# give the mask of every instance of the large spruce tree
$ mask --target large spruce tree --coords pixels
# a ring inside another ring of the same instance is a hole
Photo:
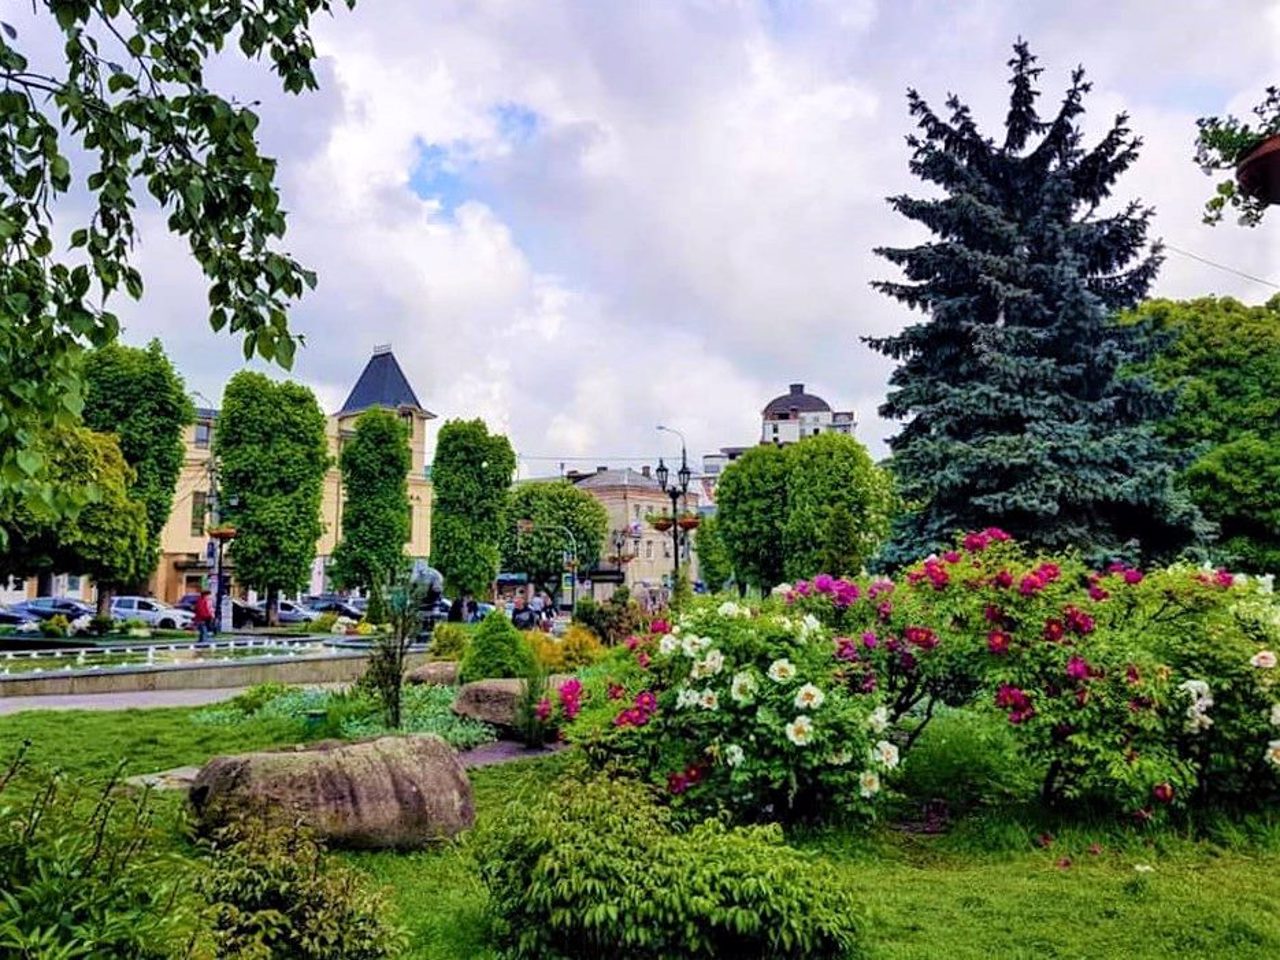
[[[935,233],[935,240],[910,248],[881,248],[877,252],[902,268],[906,282],[877,282],[874,286],[927,316],[895,336],[866,339],[875,349],[899,361],[881,415],[908,421],[890,443],[901,494],[910,509],[899,524],[887,560],[901,563],[939,548],[959,529],[999,525],[1019,537],[1046,548],[1078,547],[1091,555],[1166,555],[1190,541],[1197,514],[1174,494],[1172,455],[1155,430],[1155,419],[1167,410],[1168,398],[1145,379],[1117,375],[1142,349],[1138,333],[1114,323],[1115,311],[1134,306],[1149,287],[1161,262],[1158,245],[1146,246],[1151,210],[1136,202],[1108,204],[1116,179],[1136,160],[1140,143],[1121,114],[1101,141],[1086,150],[1079,122],[1089,85],[1078,67],[1055,117],[1043,121],[1036,109],[1039,68],[1024,41],[1014,47],[1010,104],[1002,143],[981,135],[968,107],[952,95],[944,121],[914,89],[907,96],[921,133],[910,138],[912,172],[940,189],[936,198],[892,197],[892,207]]]

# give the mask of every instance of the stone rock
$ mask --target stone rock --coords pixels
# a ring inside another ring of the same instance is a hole
[[[440,685],[452,686],[458,684],[459,664],[455,661],[432,661],[416,668],[406,674],[406,682],[411,684]]]
[[[228,824],[246,813],[305,822],[321,839],[334,846],[369,849],[417,849],[456,835],[474,824],[474,800],[470,782],[455,752],[437,735],[385,737],[363,742],[326,741],[293,751],[263,752],[213,758],[199,771],[188,795],[204,829],[212,829]]]
[[[496,678],[470,682],[460,687],[453,706],[453,711],[462,716],[478,720],[503,728],[516,728],[519,702],[524,689],[524,680],[511,678]],[[555,693],[564,682],[570,679],[570,675],[552,675],[548,681],[548,690]]]

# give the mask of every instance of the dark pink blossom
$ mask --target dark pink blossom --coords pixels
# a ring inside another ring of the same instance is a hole
[[[1065,628],[1062,622],[1054,617],[1047,620],[1043,629],[1043,635],[1045,639],[1051,642],[1056,642],[1061,640],[1065,632]]]
[[[1173,802],[1175,795],[1175,791],[1173,786],[1165,781],[1154,786],[1152,790],[1152,795],[1155,800],[1162,804],[1169,804]]]
[[[996,629],[990,632],[987,638],[987,647],[989,652],[996,655],[1003,655],[1009,653],[1011,636],[1003,630]]]
[[[636,708],[647,714],[652,714],[657,708],[657,697],[652,691],[643,691],[636,696],[634,702]]]
[[[878,639],[876,635],[873,631],[867,631],[862,634],[862,641],[864,646],[868,649],[874,649],[878,643]]]
[[[955,564],[961,562],[962,556],[958,551],[951,550],[944,553],[943,555],[943,559],[946,563]]]
[[[1110,596],[1109,592],[1097,584],[1093,584],[1088,589],[1088,594],[1093,601],[1100,602],[1107,600]]]
[[[1043,589],[1045,583],[1042,578],[1035,574],[1028,574],[1022,578],[1019,584],[1019,592],[1024,596],[1031,596]]]
[[[1078,681],[1087,679],[1090,675],[1090,667],[1087,661],[1083,658],[1079,656],[1073,656],[1069,658],[1066,667],[1066,674],[1070,679]]]
[[[625,690],[622,685],[615,683],[610,683],[607,688],[607,698],[611,700],[620,700],[625,694]]]
[[[1002,570],[995,575],[993,581],[996,586],[1003,589],[1007,589],[1012,586],[1014,579],[1012,573],[1007,570]]]
[[[1126,681],[1130,684],[1136,684],[1140,682],[1140,674],[1137,665],[1129,664],[1126,670]]]
[[[909,626],[904,629],[904,637],[907,641],[923,650],[930,650],[936,647],[939,641],[935,632],[929,628],[913,626]]]
[[[1231,588],[1234,584],[1234,576],[1228,569],[1222,568],[1216,571],[1214,579],[1217,585],[1226,588]]]
[[[1131,585],[1135,585],[1139,583],[1144,579],[1144,575],[1142,571],[1137,569],[1126,569],[1123,574],[1123,578],[1126,584]]]
[[[1074,606],[1068,606],[1064,612],[1064,617],[1068,628],[1080,635],[1087,635],[1095,630],[1095,620],[1091,615]]]
[[[859,657],[856,643],[852,638],[846,637],[834,637],[835,651],[835,655],[837,659],[845,661],[856,661]]]
[[[642,650],[637,652],[636,657],[636,662],[642,669],[646,669],[650,666],[651,660],[649,654],[645,651]]]
[[[670,623],[664,619],[656,619],[651,622],[650,627],[651,634],[660,635],[670,633]]]
[[[1058,564],[1050,562],[1045,562],[1040,565],[1035,572],[1045,584],[1055,582],[1061,578],[1061,569]]]
[[[813,588],[819,593],[828,594],[834,592],[835,580],[831,575],[824,573],[818,573],[813,580]]]
[[[540,699],[535,708],[535,716],[541,722],[545,723],[550,717],[552,710],[551,702],[548,698],[544,697]]]

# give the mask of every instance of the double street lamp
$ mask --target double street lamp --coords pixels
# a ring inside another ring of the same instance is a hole
[[[674,589],[679,575],[680,534],[681,528],[679,521],[678,502],[687,495],[691,474],[687,461],[687,449],[684,436],[680,431],[658,424],[657,430],[675,434],[681,438],[681,465],[676,474],[675,483],[668,483],[671,479],[670,471],[661,456],[655,472],[660,489],[671,499],[672,507],[673,565],[672,589]]]

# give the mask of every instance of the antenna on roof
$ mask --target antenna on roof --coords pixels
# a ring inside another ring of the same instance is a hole
[[[388,343],[386,344],[378,344],[374,346],[372,351],[374,356],[391,353],[392,351],[392,345]]]

